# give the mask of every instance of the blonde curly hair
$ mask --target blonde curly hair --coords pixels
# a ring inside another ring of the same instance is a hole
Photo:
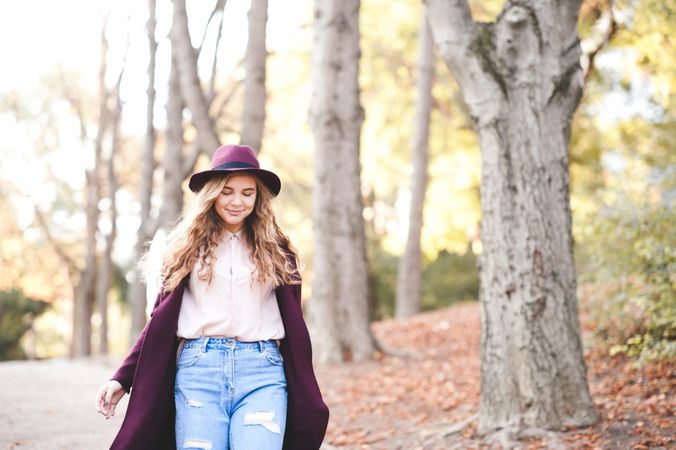
[[[214,206],[216,200],[232,175],[211,178],[199,191],[184,211],[176,226],[167,235],[167,245],[162,261],[160,280],[160,291],[167,292],[175,289],[183,278],[191,273],[196,263],[200,262],[199,278],[210,283],[213,275],[214,250],[226,229]],[[238,172],[253,176],[256,181],[257,193],[253,211],[244,221],[244,230],[252,251],[252,258],[258,274],[257,281],[263,283],[271,279],[275,287],[285,284],[300,284],[301,280],[297,267],[298,261],[297,252],[276,222],[272,206],[273,195],[264,183],[252,173]]]

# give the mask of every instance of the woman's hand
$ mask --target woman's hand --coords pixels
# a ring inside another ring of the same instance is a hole
[[[97,394],[95,402],[97,412],[103,414],[108,419],[114,415],[116,406],[120,399],[124,396],[126,392],[120,383],[115,380],[109,380],[101,386]]]

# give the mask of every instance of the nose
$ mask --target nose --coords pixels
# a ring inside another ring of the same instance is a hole
[[[234,193],[231,203],[237,205],[241,204],[242,199],[241,194]]]

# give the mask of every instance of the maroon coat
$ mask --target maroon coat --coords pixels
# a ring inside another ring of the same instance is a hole
[[[174,423],[175,418],[174,387],[178,341],[176,334],[179,313],[184,290],[187,282],[187,276],[175,290],[158,296],[150,318],[129,354],[111,379],[119,381],[127,392],[131,391],[127,411],[121,428],[111,446],[111,450],[176,450]],[[284,362],[288,394],[287,419],[283,450],[316,450],[320,448],[328,422],[329,411],[323,400],[313,371],[310,338],[302,315],[300,285],[282,285],[275,290],[286,336],[281,342],[280,349]]]

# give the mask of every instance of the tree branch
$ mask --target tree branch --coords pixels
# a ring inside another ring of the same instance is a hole
[[[556,2],[559,10],[559,15],[561,22],[561,28],[565,30],[577,30],[578,19],[579,11],[583,0],[567,0]],[[565,38],[560,41],[565,44]],[[574,36],[578,36],[576,32]]]
[[[185,0],[174,0],[174,17],[171,35],[172,47],[172,52],[178,66],[181,91],[184,100],[191,112],[193,125],[197,128],[199,144],[204,148],[216,150],[220,145],[220,141],[214,130],[213,123],[208,113],[208,103],[202,90],[197,71],[197,55],[191,43],[189,32]]]
[[[497,104],[508,94],[503,77],[495,64],[495,24],[473,22],[467,0],[426,0],[426,12],[438,53],[460,86],[463,96],[475,125],[480,127],[493,121],[498,111]]]
[[[617,32],[619,28],[613,11],[613,0],[607,0],[607,8],[603,10],[601,16],[596,23],[599,27],[603,26],[603,22],[607,22],[606,26],[600,34],[591,38],[597,41],[595,47],[590,51],[583,55],[583,67],[585,84],[589,80],[594,69],[594,64],[596,56],[602,49],[606,47],[612,38]]]
[[[223,17],[223,13],[226,1],[224,0],[217,0],[204,28],[204,31],[200,42],[200,46],[196,50],[198,56],[199,56],[206,40],[207,33],[209,28],[209,26],[216,15],[220,10],[221,14],[221,20],[220,22],[222,27]]]
[[[218,107],[213,115],[214,120],[217,121],[223,114],[225,109],[233,98],[237,91],[243,84],[243,80],[237,80],[232,86],[229,92],[228,91],[219,104]]]
[[[225,0],[219,0],[219,5],[222,1],[221,13],[215,45],[213,56],[212,65],[211,76],[209,84],[209,88],[208,95],[209,99],[213,99],[215,95],[215,85],[217,69],[218,53],[219,48],[222,37],[223,22],[224,16],[223,10],[225,5]]]
[[[467,0],[426,0],[426,14],[434,35],[434,40],[441,55],[446,61],[453,60],[453,65],[462,64],[471,45],[477,24],[473,21]]]
[[[64,265],[67,267],[70,278],[73,279],[75,275],[79,273],[80,270],[75,262],[67,253],[61,244],[54,239],[48,226],[43,214],[35,204],[34,209],[36,219],[48,242]]]
[[[203,148],[199,145],[199,141],[194,141],[192,145],[190,152],[186,156],[182,170],[183,174],[183,178],[188,177],[193,171],[196,163],[200,155],[205,152]]]

